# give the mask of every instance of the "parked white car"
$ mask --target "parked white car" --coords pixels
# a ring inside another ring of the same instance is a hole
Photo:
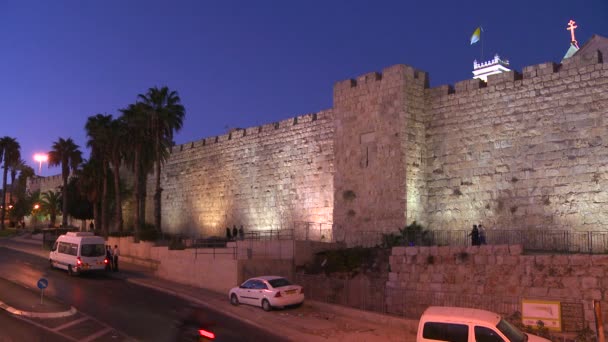
[[[420,318],[416,342],[447,341],[464,342],[487,341],[516,342],[551,342],[550,340],[530,334],[524,333],[495,313],[490,311],[468,308],[431,306],[426,309]]]
[[[239,286],[232,288],[229,292],[229,298],[232,305],[247,304],[256,306],[260,306],[266,311],[270,311],[274,307],[283,307],[292,305],[296,306],[302,304],[304,300],[304,290],[302,286],[291,284],[288,280],[283,277],[275,276],[262,276],[249,279]]]

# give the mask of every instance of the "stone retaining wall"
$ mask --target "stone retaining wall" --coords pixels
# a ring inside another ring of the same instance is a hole
[[[391,272],[387,284],[387,293],[394,293],[386,297],[387,311],[399,314],[410,305],[420,305],[419,311],[429,305],[457,305],[477,307],[495,311],[513,311],[521,306],[520,299],[558,300],[569,303],[582,303],[584,308],[584,320],[592,329],[595,323],[592,305],[593,300],[600,300],[605,318],[608,313],[608,255],[523,255],[521,246],[493,245],[486,245],[478,247],[394,247],[390,259]],[[513,312],[498,312],[507,315]]]

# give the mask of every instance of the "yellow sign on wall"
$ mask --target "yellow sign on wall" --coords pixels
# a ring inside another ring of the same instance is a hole
[[[553,331],[562,331],[561,310],[561,306],[559,301],[550,301],[536,300],[522,299],[522,321],[524,325],[529,326],[536,327],[538,321],[542,321],[547,328]]]

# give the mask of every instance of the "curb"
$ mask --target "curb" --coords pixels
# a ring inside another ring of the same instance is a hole
[[[194,302],[211,310],[218,310],[218,308],[213,306],[213,304],[208,303],[192,296],[175,291],[159,286],[154,285],[134,279],[127,278],[126,281],[137,285],[146,287],[178,297],[190,301]],[[221,311],[221,313],[236,320],[244,322],[262,330],[291,341],[302,341],[302,339],[296,339],[292,338],[293,332],[291,331],[285,336],[277,334],[277,328],[271,329],[266,325],[264,325],[228,311]],[[314,336],[307,335],[308,341],[313,340],[317,341],[320,339],[314,339]]]
[[[1,301],[0,302],[0,308],[14,315],[22,316],[26,317],[35,318],[40,318],[44,319],[49,318],[59,318],[66,317],[74,315],[78,312],[76,308],[72,307],[69,310],[61,312],[56,312],[44,313],[25,311],[16,309],[8,305]]]

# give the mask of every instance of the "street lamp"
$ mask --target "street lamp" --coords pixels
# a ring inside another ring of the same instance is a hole
[[[48,160],[48,155],[46,154],[36,153],[33,157],[35,161],[39,163],[39,176],[41,173],[41,168],[42,162],[47,162]]]

